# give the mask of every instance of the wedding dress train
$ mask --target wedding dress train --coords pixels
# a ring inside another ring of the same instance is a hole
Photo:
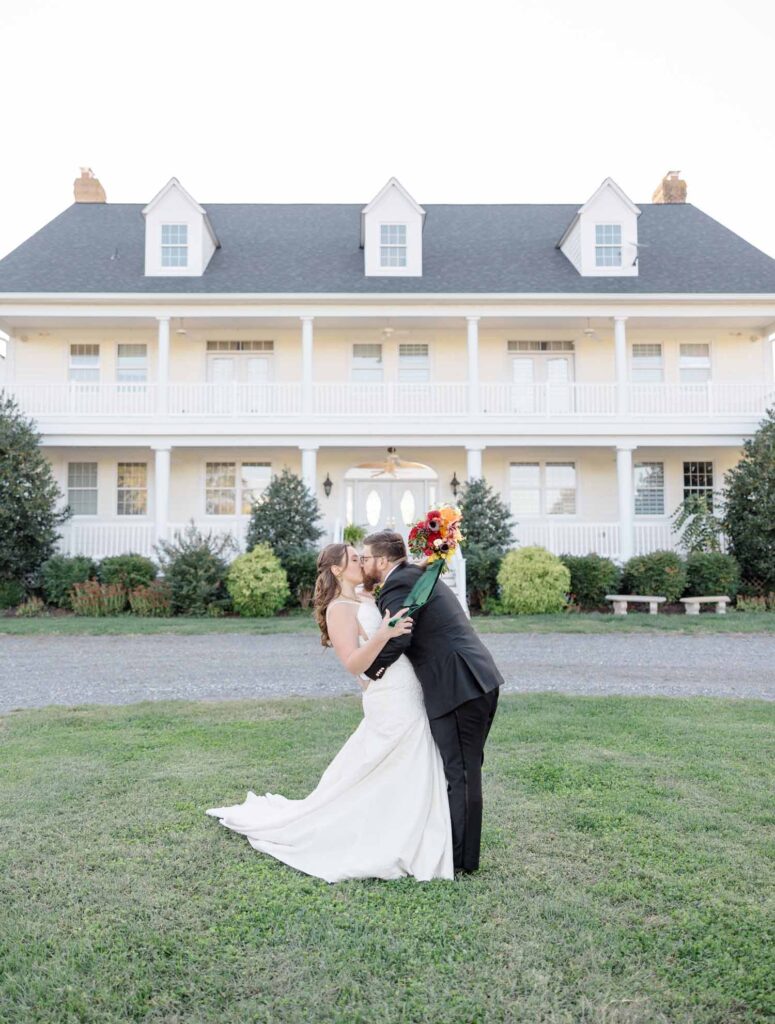
[[[449,804],[442,760],[430,731],[420,684],[408,659],[402,655],[379,680],[371,681],[363,696],[363,720],[328,766],[314,791],[300,801],[269,793],[260,797],[250,790],[244,804],[208,809],[206,814],[219,818],[222,825],[247,837],[252,846],[305,873],[331,882],[362,878],[395,879],[409,875],[421,880],[453,878],[453,857]],[[372,601],[359,602],[358,619],[367,635],[373,635],[381,624],[381,615]]]

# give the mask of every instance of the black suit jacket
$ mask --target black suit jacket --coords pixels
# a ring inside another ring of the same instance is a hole
[[[428,603],[412,615],[414,625],[411,633],[390,640],[364,674],[371,679],[378,679],[401,654],[407,655],[421,683],[428,718],[435,718],[445,714],[462,704],[496,688],[504,681],[490,653],[476,634],[452,590],[440,579]],[[387,608],[394,614],[407,604],[406,597],[422,571],[419,567],[406,564],[393,569],[376,600],[383,615]]]

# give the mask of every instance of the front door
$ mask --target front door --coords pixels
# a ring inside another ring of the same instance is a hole
[[[411,526],[428,511],[435,500],[435,481],[391,479],[354,480],[354,501],[353,516],[354,522],[365,527],[371,532],[387,529],[394,530],[406,537]]]

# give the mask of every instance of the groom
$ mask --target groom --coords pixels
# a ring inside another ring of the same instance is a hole
[[[457,598],[446,584],[438,583],[429,601],[413,615],[413,632],[390,640],[364,674],[376,681],[402,653],[408,657],[421,684],[431,732],[441,754],[446,776],[451,815],[454,869],[469,872],[478,870],[483,806],[481,780],[484,745],[495,714],[502,677],[491,656],[474,631]],[[385,530],[365,537],[362,563],[366,590],[382,585],[377,601],[380,612],[396,612],[407,605],[406,597],[423,570],[407,563],[407,551],[401,534]]]

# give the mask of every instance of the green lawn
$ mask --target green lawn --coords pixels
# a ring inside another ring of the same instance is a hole
[[[480,633],[616,633],[642,631],[698,633],[721,632],[748,633],[775,632],[775,612],[739,613],[733,610],[722,616],[707,612],[693,618],[680,614],[662,614],[655,616],[637,612],[622,618],[599,613],[510,616],[474,617],[474,626]],[[23,635],[102,635],[171,633],[184,635],[234,633],[315,633],[317,628],[309,612],[297,612],[293,614],[266,619],[173,617],[167,619],[145,618],[129,615],[101,618],[80,617],[69,615],[43,616],[36,618],[0,617],[0,634]]]
[[[328,886],[269,859],[204,815],[205,807],[243,800],[247,788],[303,797],[360,718],[357,698],[271,702],[171,703],[13,712],[0,721],[0,1021],[15,1024],[115,1024],[140,1021],[168,1024],[506,1024],[734,1024],[772,1020],[773,909],[772,825],[774,707],[763,702],[523,695],[503,697],[487,750],[483,869],[454,883],[354,882]]]

